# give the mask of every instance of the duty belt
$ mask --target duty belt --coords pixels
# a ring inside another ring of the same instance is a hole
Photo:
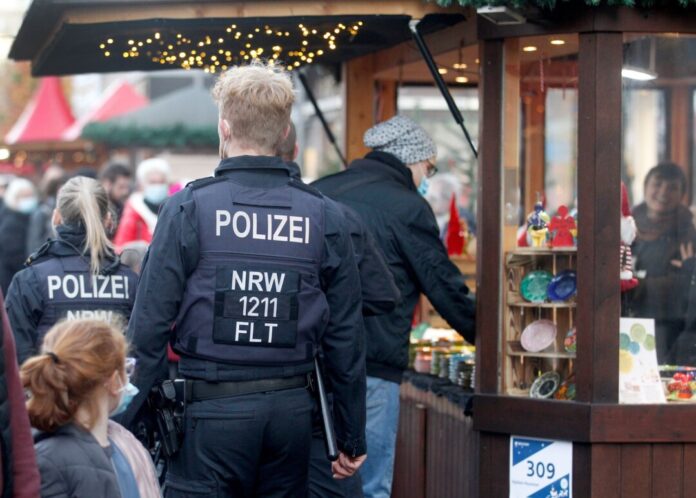
[[[264,379],[250,381],[228,382],[211,382],[200,380],[177,379],[174,381],[178,394],[177,398],[182,400],[186,403],[231,397],[249,394],[278,391],[310,386],[310,380],[308,375],[300,375],[286,378]]]

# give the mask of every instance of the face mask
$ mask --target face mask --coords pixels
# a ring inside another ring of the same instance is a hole
[[[169,188],[166,184],[155,184],[149,185],[144,189],[144,199],[153,204],[158,205],[162,203],[167,197]]]
[[[128,407],[134,398],[139,392],[139,389],[131,383],[129,381],[122,389],[122,393],[120,401],[117,406],[111,414],[111,416],[115,416],[120,414],[124,412]]]
[[[18,211],[24,214],[31,214],[38,206],[38,199],[35,197],[22,198],[24,199],[19,200],[17,208]]]
[[[427,194],[429,187],[429,181],[427,177],[423,176],[417,190],[420,195],[424,196]]]

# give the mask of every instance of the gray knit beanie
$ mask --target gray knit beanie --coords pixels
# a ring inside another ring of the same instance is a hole
[[[435,157],[437,153],[436,145],[421,126],[409,118],[402,116],[396,116],[386,121],[378,124],[367,130],[364,136],[364,144],[374,150],[392,154],[406,165],[414,164]]]

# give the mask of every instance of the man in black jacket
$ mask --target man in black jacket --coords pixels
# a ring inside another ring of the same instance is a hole
[[[364,138],[365,144],[374,150],[364,158],[352,162],[346,171],[319,180],[312,185],[330,197],[353,208],[360,215],[382,250],[402,297],[395,310],[389,314],[365,318],[367,347],[368,401],[367,427],[366,434],[370,457],[360,470],[365,498],[390,497],[399,403],[399,384],[408,362],[408,347],[412,316],[420,294],[424,293],[443,317],[469,342],[474,342],[474,302],[467,296],[468,290],[461,274],[451,262],[440,239],[434,214],[422,195],[427,189],[427,178],[435,173],[436,145],[420,126],[408,118],[397,116],[368,130]]]

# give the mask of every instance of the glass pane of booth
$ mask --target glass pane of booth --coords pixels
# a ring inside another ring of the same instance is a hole
[[[695,370],[696,360],[696,232],[694,226],[694,127],[696,112],[694,89],[696,82],[696,37],[673,34],[650,35],[628,34],[624,36],[623,87],[623,149],[622,172],[621,249],[622,320],[620,329],[619,374],[619,402],[630,403],[696,400]]]
[[[502,172],[503,217],[501,224],[503,239],[503,283],[501,393],[550,399],[573,400],[575,392],[574,378],[576,302],[576,260],[578,81],[578,35],[532,37],[506,40],[503,88],[503,131]]]

